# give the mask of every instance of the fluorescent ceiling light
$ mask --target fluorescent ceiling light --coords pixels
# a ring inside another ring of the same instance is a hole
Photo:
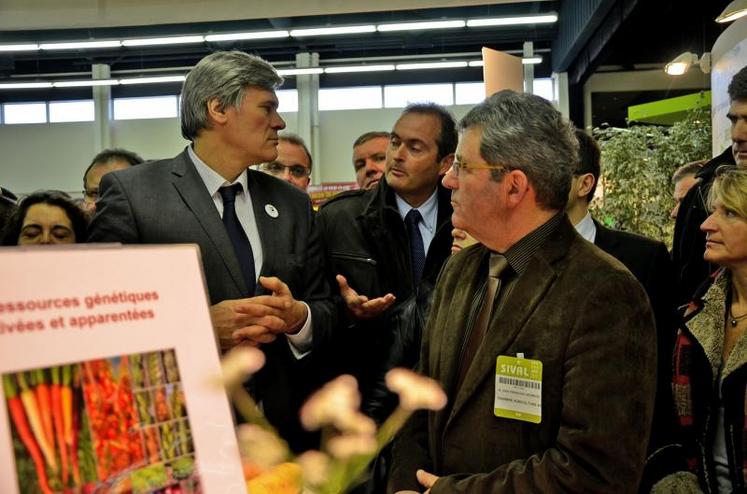
[[[279,31],[268,31],[246,32],[205,35],[205,41],[210,42],[219,42],[244,40],[265,39],[286,38],[290,36],[289,32],[285,30]]]
[[[105,48],[114,48],[122,46],[122,42],[118,40],[110,40],[106,41],[96,41],[74,42],[44,43],[40,44],[40,50],[55,50],[78,49]]]
[[[536,15],[493,18],[472,19],[467,21],[467,27],[473,27],[502,26],[533,24],[553,23],[557,22],[558,18],[557,14],[550,14]]]
[[[461,68],[468,67],[468,63],[465,61],[453,61],[449,62],[434,62],[418,63],[414,63],[396,64],[396,70],[413,70],[428,69],[451,68]]]
[[[542,62],[542,57],[537,56],[535,57],[522,58],[522,64],[526,65],[530,65],[539,64]]]
[[[746,15],[747,15],[747,0],[734,0],[729,4],[715,20],[720,23],[726,23],[731,22]]]
[[[8,45],[0,45],[0,52],[9,52],[30,51],[34,51],[39,50],[39,44],[10,44]]]
[[[118,80],[111,79],[107,79],[95,80],[94,79],[90,80],[62,81],[52,82],[53,86],[57,88],[76,87],[83,87],[106,86],[111,86],[120,84]]]
[[[298,29],[290,31],[290,35],[294,37],[311,36],[336,35],[347,34],[372,33],[376,31],[376,26],[372,25],[360,25],[356,26],[346,26],[322,28]]]
[[[446,20],[444,21],[435,21],[413,22],[397,23],[381,24],[377,26],[377,31],[382,32],[402,31],[415,30],[442,29],[461,28],[465,27],[466,23],[464,20]]]
[[[53,86],[51,82],[29,82],[25,83],[0,83],[0,89],[27,89],[46,88],[50,88]]]
[[[324,69],[317,67],[312,68],[303,68],[287,69],[283,69],[277,70],[278,74],[282,76],[305,75],[322,74],[324,71]]]
[[[484,65],[484,61],[482,60],[478,60],[476,61],[472,61],[468,62],[468,66],[471,67],[483,67]]]
[[[122,41],[122,45],[127,47],[140,46],[149,46],[166,45],[181,44],[200,43],[204,41],[205,37],[201,35],[195,35],[193,36],[179,36],[152,38],[130,39]]]
[[[187,78],[183,75],[178,75],[176,76],[143,77],[120,79],[119,84],[126,85],[146,84],[157,83],[182,82]]]
[[[381,64],[379,65],[366,65],[346,66],[328,67],[324,69],[324,73],[351,73],[370,72],[387,71],[391,71],[395,70],[395,64]]]

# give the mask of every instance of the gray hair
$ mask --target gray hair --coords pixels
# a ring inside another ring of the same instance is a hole
[[[201,130],[210,127],[207,112],[207,103],[212,99],[216,98],[220,101],[222,108],[239,108],[246,88],[252,86],[272,92],[283,83],[283,79],[269,63],[259,57],[238,51],[219,51],[204,57],[189,73],[182,87],[181,102],[181,131],[184,138],[193,142]]]
[[[308,159],[309,163],[309,169],[312,169],[313,165],[313,159],[311,154],[304,140],[298,135],[294,133],[286,132],[279,135],[277,140],[287,142],[297,146],[301,147],[305,153]]]
[[[459,133],[474,126],[483,129],[479,151],[483,159],[490,163],[503,165],[512,170],[517,169],[525,173],[535,190],[538,204],[547,209],[564,210],[567,202],[572,176],[577,162],[578,143],[572,126],[547,100],[535,95],[504,90],[491,96],[471,109],[458,125]],[[492,170],[491,176],[493,180],[501,180],[502,170]]]

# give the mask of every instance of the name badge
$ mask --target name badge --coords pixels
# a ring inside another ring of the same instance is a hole
[[[519,420],[537,424],[541,422],[542,412],[542,361],[504,356],[498,356],[496,365],[494,411],[495,416],[505,418]]]

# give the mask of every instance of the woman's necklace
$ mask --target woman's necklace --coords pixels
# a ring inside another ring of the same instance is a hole
[[[736,327],[739,321],[747,317],[747,312],[736,317],[733,313],[731,304],[730,303],[729,310],[729,314],[731,327]]]

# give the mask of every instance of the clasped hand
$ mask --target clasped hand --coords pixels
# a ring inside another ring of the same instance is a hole
[[[210,310],[213,326],[219,338],[221,349],[226,350],[240,344],[248,344],[254,346],[274,341],[279,333],[293,334],[299,331],[308,317],[308,311],[306,305],[294,299],[289,287],[277,277],[259,277],[259,283],[273,294],[263,295],[241,299],[226,300],[212,306]]]

